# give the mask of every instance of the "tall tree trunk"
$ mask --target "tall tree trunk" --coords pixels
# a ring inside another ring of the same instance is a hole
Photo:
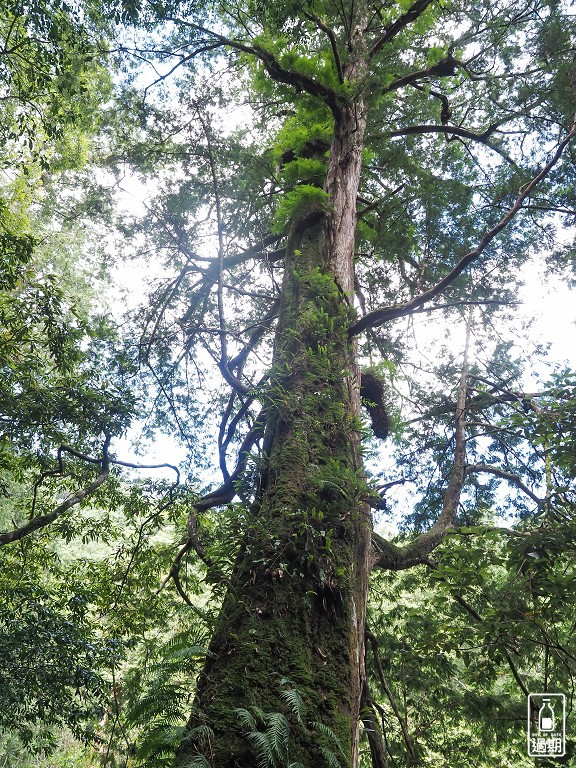
[[[217,768],[252,768],[267,749],[272,757],[274,739],[289,739],[270,766],[299,762],[306,768],[328,765],[330,751],[343,766],[357,765],[359,709],[364,682],[364,630],[371,524],[359,449],[359,374],[355,347],[347,334],[353,315],[353,272],[356,205],[365,121],[363,105],[357,103],[342,108],[335,125],[326,189],[331,196],[328,211],[317,207],[299,214],[289,236],[272,374],[266,396],[267,420],[262,484],[241,547],[198,688],[187,735],[174,762],[180,768],[200,752]],[[289,734],[272,728],[275,718],[261,719],[254,707],[266,714],[283,713],[289,724]],[[256,725],[247,726],[239,708],[252,713],[263,736],[247,735]]]

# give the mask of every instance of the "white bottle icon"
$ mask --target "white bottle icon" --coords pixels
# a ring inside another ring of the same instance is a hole
[[[550,699],[548,698],[543,700],[543,704],[539,711],[539,715],[538,722],[540,731],[554,731],[554,713],[550,703]]]

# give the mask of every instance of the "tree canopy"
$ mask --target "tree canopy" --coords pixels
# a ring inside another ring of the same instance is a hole
[[[0,726],[32,747],[45,745],[49,729],[67,727],[90,741],[104,766],[444,766],[532,765],[526,750],[526,705],[528,693],[564,692],[571,711],[574,674],[574,452],[575,374],[566,366],[545,370],[545,353],[520,315],[520,289],[541,266],[544,275],[570,282],[574,277],[575,14],[562,2],[393,2],[174,2],[5,5],[2,9],[3,175],[0,190],[0,446],[2,595],[0,641],[6,707]],[[121,261],[150,275],[147,295],[124,315],[98,298],[119,278]],[[128,433],[136,443],[167,434],[186,459],[141,460],[119,439]],[[574,757],[569,716],[565,764]],[[125,204],[135,189],[145,197],[140,207]]]

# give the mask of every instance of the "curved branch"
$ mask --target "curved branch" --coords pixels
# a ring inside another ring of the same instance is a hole
[[[432,77],[445,77],[455,75],[458,67],[466,68],[464,64],[458,61],[450,55],[434,65],[426,69],[413,72],[399,78],[383,89],[382,93],[389,93],[409,85],[413,85],[424,79]]]
[[[231,502],[236,494],[235,483],[245,469],[251,447],[263,433],[263,423],[260,415],[254,426],[245,438],[241,446],[235,470],[219,488],[207,494],[194,503],[193,510],[188,516],[187,525],[187,538],[177,555],[168,573],[157,592],[157,595],[165,586],[173,578],[177,591],[188,605],[193,606],[183,589],[179,579],[180,566],[184,556],[193,549],[205,565],[215,573],[219,573],[218,567],[214,560],[207,554],[198,536],[198,514],[214,507],[223,505]],[[225,575],[220,575],[220,580],[225,581]]]
[[[531,181],[522,187],[516,200],[497,224],[484,234],[479,243],[475,248],[464,255],[452,270],[432,287],[401,306],[385,307],[371,312],[367,314],[351,326],[349,333],[351,337],[358,334],[367,328],[377,327],[390,320],[399,318],[410,314],[440,294],[455,281],[464,270],[481,256],[486,248],[506,227],[522,208],[525,201],[536,187],[550,172],[559,161],[565,149],[576,134],[576,118],[569,132],[560,143],[552,158]]]
[[[228,368],[232,371],[243,366],[248,356],[265,334],[270,328],[273,321],[277,316],[280,303],[280,299],[274,299],[268,311],[262,319],[253,326],[254,329],[243,349],[233,358],[228,363]]]
[[[35,508],[37,489],[44,478],[49,476],[64,475],[63,453],[66,453],[88,463],[101,465],[101,471],[97,478],[82,490],[69,497],[48,514],[35,517],[25,525],[12,531],[0,533],[0,546],[10,543],[49,525],[70,508],[77,505],[104,483],[108,477],[110,465],[113,465],[136,469],[172,469],[176,474],[176,479],[169,491],[171,503],[173,496],[173,492],[180,482],[180,472],[177,466],[167,463],[150,465],[138,464],[111,458],[108,453],[111,440],[111,435],[106,434],[103,446],[103,458],[95,458],[81,452],[67,445],[60,445],[57,452],[58,469],[42,473],[40,480],[35,483],[32,509]]]
[[[236,494],[235,484],[245,470],[250,451],[255,442],[263,436],[264,430],[264,424],[261,412],[252,428],[245,437],[240,447],[236,466],[233,472],[230,476],[220,487],[200,498],[194,505],[195,512],[202,512],[217,506],[220,506],[231,502]]]
[[[442,510],[438,518],[429,530],[419,535],[411,542],[403,547],[399,547],[387,541],[377,534],[372,533],[374,547],[378,554],[374,560],[374,566],[392,570],[402,570],[425,562],[430,553],[440,544],[454,523],[466,474],[466,444],[465,425],[467,385],[469,370],[468,357],[472,320],[472,310],[470,310],[467,325],[463,364],[458,387],[455,418],[455,439],[454,458],[448,486],[444,495]]]
[[[313,22],[327,35],[329,39],[338,76],[339,83],[344,84],[344,78],[341,60],[339,55],[336,38],[334,31],[329,27],[315,14],[311,12],[304,12],[304,16]]]
[[[466,468],[466,474],[475,473],[488,473],[501,478],[507,480],[515,485],[524,493],[528,496],[539,506],[543,504],[545,500],[541,499],[528,488],[522,481],[519,475],[487,465],[476,464],[474,465],[468,465]]]
[[[107,460],[109,464],[136,469],[158,469],[167,468],[171,469],[176,473],[177,479],[175,485],[180,484],[180,470],[174,465],[167,463],[148,465],[124,461],[107,456]],[[57,453],[60,469],[58,470],[61,474],[63,470],[62,453],[67,453],[86,462],[98,464],[102,464],[102,459],[96,459],[80,452],[70,446],[63,444],[58,449]]]
[[[207,35],[220,45],[251,55],[259,59],[272,79],[305,91],[310,94],[322,100],[331,110],[336,118],[340,112],[339,100],[337,94],[332,90],[306,75],[284,67],[272,53],[256,43],[249,44],[227,37],[196,23],[173,18],[167,18],[168,21],[172,21],[192,29],[200,33]]]
[[[108,455],[108,451],[111,439],[111,435],[106,435],[103,447],[103,454],[101,459],[95,459],[91,457],[85,457],[77,452],[75,454],[93,463],[100,463],[101,471],[97,477],[83,489],[68,498],[51,512],[34,518],[25,525],[8,532],[0,532],[0,547],[21,539],[28,535],[49,525],[69,509],[78,504],[103,484],[108,479],[110,461]]]
[[[489,138],[493,131],[491,126],[485,131],[478,133],[458,126],[446,124],[439,125],[433,124],[418,125],[410,126],[386,133],[385,135],[391,137],[431,134],[449,134],[478,142],[482,144],[498,154],[510,164],[516,168],[518,167],[517,163],[503,150],[491,142]]]

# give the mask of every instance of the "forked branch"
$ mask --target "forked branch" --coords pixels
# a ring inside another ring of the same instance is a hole
[[[66,499],[48,514],[33,517],[28,523],[11,531],[0,533],[0,547],[21,539],[28,535],[49,525],[71,508],[81,502],[103,484],[108,479],[110,462],[108,454],[111,436],[106,434],[101,459],[86,457],[90,463],[96,463],[101,465],[101,470],[97,477],[85,487]],[[60,468],[62,468],[61,450],[59,451]],[[80,455],[75,451],[75,455]]]

